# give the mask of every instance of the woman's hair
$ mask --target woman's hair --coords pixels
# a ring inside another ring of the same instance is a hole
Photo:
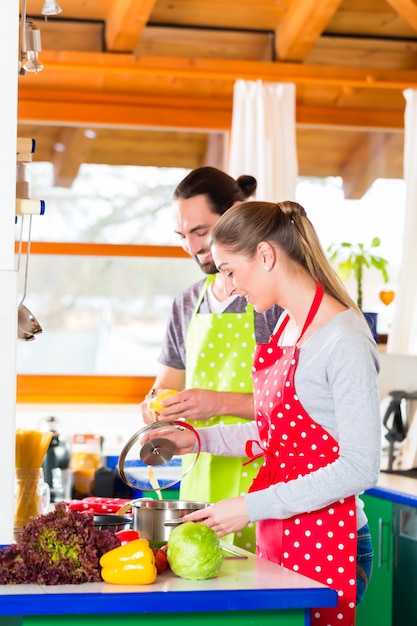
[[[192,198],[198,195],[205,195],[208,201],[211,211],[216,214],[223,215],[236,201],[241,202],[253,196],[256,190],[257,182],[253,176],[247,175],[242,175],[236,180],[224,172],[213,167],[200,167],[192,171],[179,183],[174,192],[174,199],[187,199]]]
[[[358,307],[348,294],[343,284],[329,262],[324,252],[316,232],[306,213],[305,209],[298,203],[291,201],[286,201],[275,203],[253,201],[239,204],[228,211],[215,225],[210,236],[209,244],[219,244],[232,254],[241,254],[251,259],[256,253],[258,244],[263,240],[281,249],[289,258],[304,267],[311,276],[322,284],[324,291],[331,295],[344,305],[359,311]]]

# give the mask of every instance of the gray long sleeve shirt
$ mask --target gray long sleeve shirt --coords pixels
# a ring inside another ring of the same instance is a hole
[[[311,418],[322,426],[339,442],[340,456],[335,462],[309,474],[286,483],[279,483],[262,490],[245,495],[250,520],[254,522],[263,519],[285,519],[306,511],[317,510],[345,497],[359,494],[375,485],[379,476],[381,429],[379,389],[378,385],[379,363],[378,351],[365,322],[353,311],[349,310],[339,314],[322,327],[301,346],[295,380],[298,397]],[[199,430],[203,451],[226,456],[245,456],[245,442],[250,439],[259,440],[256,421],[224,426],[220,425]],[[367,520],[361,500],[357,496],[357,528],[363,527]]]

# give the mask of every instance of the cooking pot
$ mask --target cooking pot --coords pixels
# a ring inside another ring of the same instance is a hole
[[[182,517],[194,511],[208,507],[210,504],[205,502],[178,500],[157,500],[149,498],[139,498],[131,502],[133,524],[133,528],[139,532],[140,537],[154,543],[166,543],[172,529],[182,521]]]

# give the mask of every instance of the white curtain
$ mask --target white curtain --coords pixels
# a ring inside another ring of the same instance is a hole
[[[285,200],[295,200],[296,185],[298,170],[296,143],[295,100],[295,84],[264,83],[260,80],[254,81],[236,80],[234,87],[232,124],[228,173],[235,178],[244,174],[249,174],[255,177],[258,183],[256,194],[258,200],[274,202]]]
[[[404,131],[404,178],[406,185],[406,201],[402,257],[398,289],[395,297],[396,303],[391,330],[388,337],[387,352],[397,354],[417,355],[417,248],[416,244],[417,224],[417,89],[408,89],[403,92],[406,101]],[[395,219],[395,208],[393,206],[392,219]]]

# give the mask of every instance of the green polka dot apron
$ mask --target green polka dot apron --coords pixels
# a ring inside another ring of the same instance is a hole
[[[188,327],[186,337],[186,388],[200,388],[216,391],[252,393],[251,369],[255,344],[254,311],[252,306],[248,305],[246,311],[241,313],[212,313],[202,314],[198,312],[206,290],[214,279],[214,274],[206,279]],[[257,471],[251,466],[243,466],[248,458],[221,457],[206,453],[201,453],[195,466],[181,482],[180,489],[180,499],[214,502],[247,493]],[[227,536],[225,540],[253,552],[255,551],[255,525],[252,524],[241,531]],[[225,415],[219,415],[206,420],[190,420],[190,424],[197,428],[201,428],[218,424],[231,424],[247,421],[241,418]],[[183,460],[183,471],[191,462],[195,455],[187,455]]]
[[[279,482],[288,482],[313,472],[335,461],[339,456],[339,447],[337,441],[308,415],[297,397],[294,380],[298,357],[298,344],[316,314],[323,295],[323,288],[319,285],[305,324],[300,336],[294,346],[279,346],[278,341],[288,321],[287,315],[268,344],[261,344],[256,347],[253,369],[255,412],[259,433],[259,442],[251,441],[247,442],[247,454],[253,459],[263,455],[264,461],[249,491],[264,489]],[[289,519],[280,520],[274,519],[257,522],[257,554],[338,590],[338,603],[336,608],[319,608],[311,610],[311,626],[355,626],[356,572],[356,509],[353,495],[316,511],[299,514]]]

